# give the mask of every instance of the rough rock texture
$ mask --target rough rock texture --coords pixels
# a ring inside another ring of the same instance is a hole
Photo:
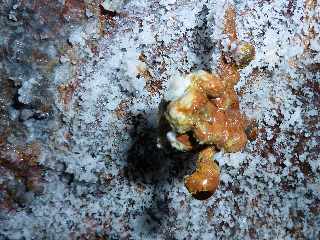
[[[248,144],[244,152],[232,154],[219,153],[215,156],[222,168],[221,185],[214,196],[205,202],[192,199],[183,185],[183,177],[194,169],[194,157],[188,154],[166,153],[156,148],[158,106],[166,91],[168,79],[177,74],[202,69],[215,69],[221,49],[224,10],[228,1],[200,0],[138,0],[114,1],[66,0],[3,0],[0,5],[0,131],[0,239],[251,239],[318,239],[320,235],[320,135],[319,111],[320,91],[320,34],[319,24],[320,7],[316,0],[264,1],[256,0],[235,2],[239,38],[253,42],[256,48],[256,59],[242,71],[240,81],[237,85],[242,111],[258,122],[259,132],[257,140]]]

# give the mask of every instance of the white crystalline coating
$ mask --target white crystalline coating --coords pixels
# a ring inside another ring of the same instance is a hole
[[[233,167],[237,169],[243,163],[246,158],[247,155],[246,154],[242,152],[232,153],[227,153],[227,154],[222,151],[220,151],[214,155],[214,159],[219,162],[219,166],[223,166],[225,165]]]
[[[293,126],[298,127],[303,125],[303,119],[301,117],[302,112],[300,111],[302,111],[301,107],[297,107],[293,113],[293,115],[292,113],[288,122],[289,125]]]
[[[125,1],[123,0],[104,0],[101,4],[105,10],[112,11],[117,11],[121,10],[121,9],[123,6]]]
[[[67,56],[61,55],[63,56],[60,56],[59,60],[61,63],[65,63],[70,61],[70,60]]]
[[[229,175],[224,171],[223,170],[220,176],[220,181],[226,184],[234,182],[233,181],[233,180],[231,176]]]
[[[217,162],[218,160],[219,166],[221,166],[225,165],[226,161],[226,160],[223,150],[218,152],[214,155],[214,158]]]
[[[170,101],[171,101],[175,100],[184,95],[186,91],[189,87],[191,84],[191,78],[187,76],[178,74],[176,74],[168,80],[167,85],[167,90],[165,96],[165,100]]]
[[[173,4],[177,1],[175,0],[160,0],[159,3],[161,5],[166,6],[172,4]]]
[[[86,38],[87,40],[87,35],[83,32],[82,28],[78,27],[80,28],[76,28],[70,35],[68,39],[68,40],[71,45],[77,45],[84,46],[85,44]]]
[[[178,20],[182,22],[184,27],[187,29],[193,28],[195,26],[196,22],[196,12],[190,12],[189,8],[180,8],[176,16]]]
[[[178,141],[176,137],[176,133],[172,131],[170,131],[166,133],[167,140],[169,141],[172,147],[180,151],[185,151],[187,150],[185,145],[179,141]]]
[[[166,134],[168,140],[172,143],[177,141],[176,136],[177,135],[173,132],[171,131]]]
[[[236,50],[238,46],[237,41],[236,43],[235,41],[231,43],[230,50],[232,51]]]
[[[30,104],[33,98],[31,93],[32,93],[33,88],[37,85],[39,85],[36,79],[34,78],[32,78],[28,80],[23,82],[22,86],[20,87],[18,91],[19,97],[18,96],[19,102],[26,104]]]
[[[154,31],[153,31],[148,23],[149,22],[144,22],[143,25],[143,31],[141,32],[139,38],[140,36],[141,43],[148,44],[153,44],[155,42]]]
[[[235,168],[239,168],[239,166],[243,163],[246,158],[246,154],[242,152],[237,152],[239,153],[231,153],[229,154],[229,158],[226,162],[226,164]]]
[[[177,146],[178,141],[177,141],[176,137],[176,133],[172,131],[171,131],[167,133],[166,136],[172,147],[173,145],[173,147]]]
[[[238,39],[253,43],[256,49],[256,57],[247,68],[241,70],[237,91],[241,93],[240,102],[242,111],[249,117],[258,121],[259,133],[257,141],[249,142],[241,153],[229,154],[222,152],[215,154],[221,170],[221,183],[213,197],[204,202],[193,200],[183,183],[183,176],[191,172],[194,164],[188,154],[168,156],[156,148],[158,106],[164,95],[169,101],[183,95],[191,82],[179,73],[189,73],[206,67],[215,68],[220,56],[220,41],[223,37],[223,14],[228,1],[208,0],[164,1],[130,0],[120,7],[125,14],[115,18],[116,26],[105,25],[111,34],[100,36],[99,24],[86,23],[81,27],[87,36],[72,31],[75,42],[72,48],[81,64],[74,65],[64,61],[56,66],[48,83],[54,95],[55,106],[50,121],[50,137],[43,143],[44,153],[41,163],[46,170],[44,176],[44,192],[33,200],[30,205],[17,211],[1,212],[0,236],[6,239],[93,239],[97,236],[107,236],[111,239],[232,239],[236,236],[243,239],[318,239],[320,224],[319,206],[320,159],[317,150],[319,146],[319,121],[318,90],[320,74],[315,72],[319,59],[319,5],[309,14],[313,19],[306,19],[305,0],[292,1],[291,9],[287,1],[235,1],[237,13]],[[145,54],[146,66],[165,90],[160,90],[153,95],[146,88],[147,79],[137,78],[140,53]],[[61,101],[57,87],[75,80],[80,81],[67,110]],[[32,100],[33,87],[37,87],[37,82],[25,81],[25,75],[19,77],[22,85],[19,91],[20,100],[27,103]],[[25,122],[28,132],[28,139],[39,139],[42,121],[30,120]],[[96,43],[96,52],[88,57],[86,43]],[[125,101],[124,117],[118,117],[118,108]],[[21,110],[11,113],[13,119],[19,120]],[[310,42],[310,49],[306,48],[309,36],[316,36]],[[83,36],[87,41],[82,47]],[[208,22],[198,21],[200,17]],[[99,22],[95,15],[92,20]],[[72,136],[66,139],[66,133]]]

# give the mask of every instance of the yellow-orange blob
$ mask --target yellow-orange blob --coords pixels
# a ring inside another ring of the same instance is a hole
[[[185,185],[188,190],[196,199],[203,200],[208,198],[215,192],[219,185],[220,180],[220,170],[217,164],[213,161],[214,149],[211,147],[201,151],[198,157],[197,163],[197,167],[195,171],[192,175],[185,177]]]
[[[227,152],[235,152],[243,150],[248,140],[246,133],[254,134],[253,127],[248,128],[249,124],[240,112],[238,97],[234,87],[238,82],[240,78],[239,69],[246,66],[254,57],[255,52],[254,48],[251,44],[237,40],[236,26],[235,19],[236,15],[234,7],[231,6],[226,9],[224,32],[227,37],[227,47],[231,51],[222,53],[221,55],[217,73],[212,73],[205,71],[198,71],[185,76],[185,80],[191,80],[191,83],[181,97],[169,103],[166,110],[165,117],[176,134],[174,138],[170,137],[171,146],[181,151],[187,151],[193,149],[189,136],[194,138],[193,144],[197,144],[201,148],[209,146],[200,152],[197,162],[197,168],[193,174],[185,178],[185,184],[189,192],[197,199],[205,199],[211,196],[217,188],[219,184],[220,171],[218,166],[213,160],[214,149],[223,149]]]
[[[205,71],[199,71],[195,74],[192,74],[192,77],[193,83],[203,90],[208,97],[218,97],[222,95],[223,95],[225,88],[224,83],[220,77],[219,75],[210,73]]]

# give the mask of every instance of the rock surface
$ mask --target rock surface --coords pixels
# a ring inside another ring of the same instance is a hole
[[[0,239],[248,239],[319,239],[320,235],[320,134],[319,107],[320,97],[319,76],[320,56],[319,23],[320,7],[316,0],[265,1],[255,0],[235,2],[239,38],[254,43],[256,50],[256,59],[242,71],[240,81],[236,86],[242,111],[258,123],[259,131],[257,140],[248,144],[244,151],[232,154],[218,153],[215,157],[222,168],[220,186],[213,197],[206,201],[192,199],[183,185],[183,177],[194,169],[194,157],[188,154],[166,153],[156,147],[158,106],[167,90],[168,79],[180,73],[187,73],[197,70],[214,70],[220,54],[223,37],[223,14],[227,1],[209,0],[172,0],[150,1],[145,0],[103,1],[103,6],[89,0],[5,0],[0,5],[0,94]],[[115,8],[104,7],[112,1]],[[25,165],[16,167],[20,160]],[[32,146],[38,146],[35,153]]]

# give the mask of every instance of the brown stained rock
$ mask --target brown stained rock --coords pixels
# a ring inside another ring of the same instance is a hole
[[[320,200],[318,199],[316,199],[311,203],[309,208],[311,213],[315,215],[319,215],[320,213]]]
[[[66,0],[64,4],[64,7],[62,11],[61,15],[64,19],[68,21],[75,20],[79,21],[85,17],[85,12],[86,6],[84,1],[82,0]]]
[[[99,30],[101,36],[107,35],[111,35],[113,30],[116,28],[117,24],[117,22],[115,18],[116,16],[120,16],[122,14],[115,12],[104,9],[104,8],[100,3],[99,5],[99,22],[100,28],[99,26],[100,32]],[[106,30],[106,23],[110,29],[108,30]]]
[[[58,87],[58,90],[60,94],[60,98],[66,110],[69,108],[69,105],[72,100],[73,96],[75,92],[79,86],[79,82],[77,81],[72,81],[72,82],[67,84],[63,84]]]
[[[126,117],[128,113],[128,110],[130,102],[127,100],[122,100],[119,104],[115,110],[115,113],[118,119],[122,119]]]
[[[38,24],[47,26],[49,30],[46,34],[45,38],[56,38],[58,33],[64,30],[65,22],[79,22],[84,19],[84,12],[85,6],[83,0],[67,0],[63,3],[59,1],[43,0],[31,1],[27,1],[23,0],[25,1],[21,1],[21,6],[31,10],[34,12],[38,19]]]
[[[147,91],[152,95],[156,95],[161,93],[159,92],[163,89],[162,82],[161,80],[157,80],[153,79],[154,80],[150,80],[146,82],[146,87]]]
[[[23,206],[31,200],[26,196],[30,196],[30,193],[42,193],[42,188],[41,184],[42,180],[42,170],[37,162],[40,154],[40,146],[36,143],[31,144],[26,146],[15,146],[4,143],[0,145],[0,172],[3,178],[2,184],[0,186],[1,191],[4,193],[4,203],[0,205],[1,208],[14,208],[14,204],[17,203]]]
[[[253,141],[257,139],[258,135],[258,130],[259,132],[256,121],[249,121],[246,127],[245,131],[249,141]]]
[[[144,78],[146,82],[146,86],[145,87],[148,92],[153,96],[159,94],[161,93],[159,92],[163,89],[162,82],[162,81],[155,78],[148,68],[144,65],[140,65],[139,67],[138,65],[138,77],[142,77]],[[139,58],[140,58],[144,61],[143,55],[140,55]]]
[[[32,57],[33,61],[40,65],[44,65],[48,64],[48,58],[47,54],[43,53],[38,50],[33,49],[32,53]]]
[[[89,40],[88,42],[88,46],[93,54],[96,56],[98,56],[99,52],[99,50],[98,46],[97,41],[93,41]]]

